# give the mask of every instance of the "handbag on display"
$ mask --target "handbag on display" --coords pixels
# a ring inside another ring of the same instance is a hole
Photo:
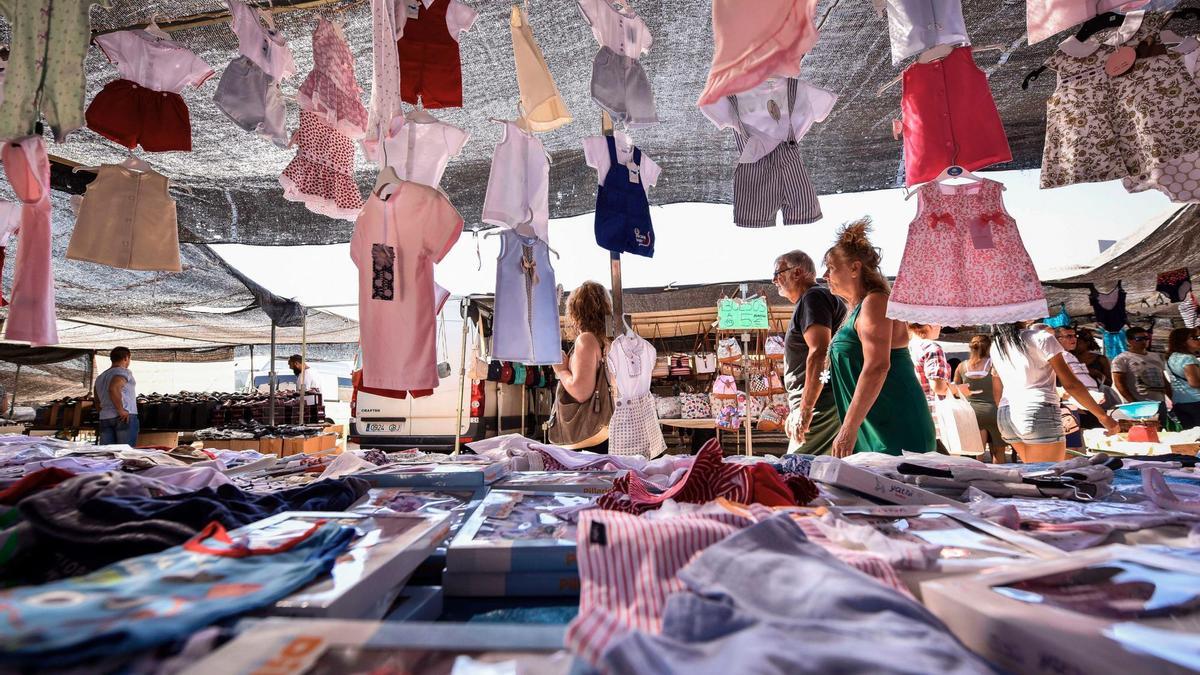
[[[664,397],[656,397],[655,402],[656,412],[659,419],[679,419],[682,417],[681,396],[666,396]]]
[[[783,337],[779,335],[768,335],[765,345],[765,352],[768,359],[777,360],[783,360],[785,352],[785,345]]]
[[[743,414],[751,419],[756,419],[763,413],[767,407],[767,398],[751,395],[748,399],[746,404],[743,408]]]
[[[512,363],[508,362],[501,362],[501,369],[499,378],[499,382],[503,384],[514,384],[515,370]]]
[[[613,412],[613,400],[611,394],[605,358],[601,358],[597,366],[598,371],[595,389],[591,396],[582,401],[575,401],[560,383],[556,389],[554,406],[550,418],[545,425],[549,442],[555,445],[565,446],[581,444],[608,432],[608,428]]]
[[[712,389],[713,396],[719,399],[727,399],[736,398],[738,394],[737,384],[732,375],[720,375],[715,378]]]
[[[777,407],[773,405],[767,405],[758,417],[757,430],[764,432],[774,432],[782,429],[786,415],[781,414]]]
[[[657,356],[655,360],[655,364],[651,374],[652,378],[662,378],[670,375],[670,356]]]
[[[713,417],[710,405],[710,395],[706,393],[692,393],[686,392],[680,394],[679,398],[681,415],[681,419],[710,419]]]
[[[769,378],[765,371],[756,371],[751,373],[749,380],[749,392],[752,397],[763,397],[770,396],[773,392],[770,391]]]
[[[731,401],[727,401],[714,416],[715,424],[717,428],[729,430],[737,430],[741,425],[741,416],[737,405]]]
[[[717,354],[718,359],[720,363],[733,363],[741,361],[743,353],[741,346],[737,339],[732,337],[719,339]]]
[[[677,354],[670,356],[670,363],[669,374],[673,376],[688,376],[692,375],[692,371],[690,359],[686,354]]]
[[[503,368],[501,362],[494,360],[489,362],[487,370],[487,375],[485,379],[492,382],[500,382]]]
[[[526,380],[527,372],[526,367],[522,364],[518,363],[514,363],[512,367],[514,372],[512,384],[517,385],[524,385]]]
[[[481,339],[477,334],[473,341],[471,359],[468,371],[468,377],[475,381],[482,381],[488,379],[488,363],[482,359],[480,343]]]
[[[786,390],[781,377],[778,372],[778,371],[772,368],[768,375],[768,390],[770,394],[775,395],[785,394]]]
[[[694,371],[698,374],[706,374],[715,372],[717,369],[717,355],[713,352],[708,344],[708,335],[702,323],[698,328],[697,333],[697,339],[692,358]]]

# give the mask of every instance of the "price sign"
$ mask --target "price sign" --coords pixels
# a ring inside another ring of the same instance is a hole
[[[718,302],[718,330],[764,330],[769,328],[769,308],[765,297],[758,296],[747,299],[723,299]]]

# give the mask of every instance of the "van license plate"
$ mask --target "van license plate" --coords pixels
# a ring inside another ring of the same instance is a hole
[[[379,432],[386,433],[396,433],[402,430],[402,423],[368,423],[365,425],[367,433]]]

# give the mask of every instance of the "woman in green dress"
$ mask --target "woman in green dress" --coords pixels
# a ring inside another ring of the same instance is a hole
[[[825,254],[826,278],[832,292],[843,299],[853,309],[831,341],[829,352],[831,378],[835,400],[842,422],[830,454],[842,458],[854,452],[878,452],[899,455],[902,451],[927,452],[935,450],[934,424],[908,349],[909,338],[906,323],[886,318],[890,286],[879,268],[880,254],[867,238],[871,220],[863,219],[842,226],[835,245]]]

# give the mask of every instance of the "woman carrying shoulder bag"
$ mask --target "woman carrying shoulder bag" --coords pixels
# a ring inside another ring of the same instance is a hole
[[[608,291],[595,281],[586,281],[568,296],[566,310],[568,323],[577,333],[570,355],[564,354],[562,363],[554,366],[558,381],[553,413],[548,424],[548,441],[565,448],[607,453],[610,421],[613,409],[606,364],[606,351],[608,344],[606,333],[606,319],[612,312]]]

